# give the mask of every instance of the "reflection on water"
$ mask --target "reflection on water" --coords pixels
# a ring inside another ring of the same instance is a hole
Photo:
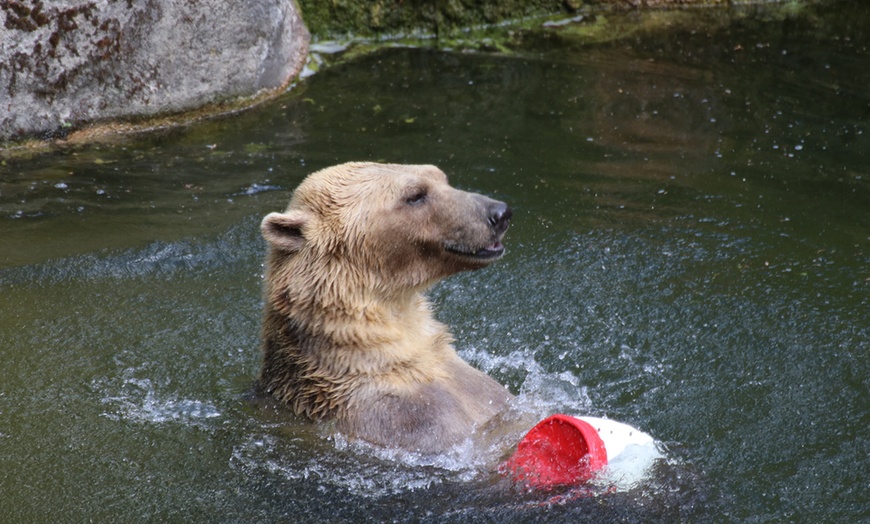
[[[870,172],[867,8],[855,2],[837,2],[782,19],[736,18],[706,30],[639,33],[611,44],[579,45],[566,33],[527,44],[513,56],[469,55],[410,49],[385,51],[317,74],[281,100],[247,113],[138,140],[5,161],[0,170],[0,406],[0,513],[12,521],[357,521],[361,520],[498,521],[858,521],[869,516],[867,501],[870,312]],[[449,279],[431,291],[440,319],[453,327],[461,355],[518,393],[523,409],[541,418],[554,411],[608,417],[637,426],[660,440],[667,456],[651,477],[631,490],[608,494],[587,487],[533,494],[508,485],[470,446],[436,459],[376,450],[249,401],[257,369],[262,243],[258,235],[259,217],[285,206],[290,190],[313,169],[353,159],[436,163],[456,185],[507,200],[516,209],[505,259],[490,269]]]

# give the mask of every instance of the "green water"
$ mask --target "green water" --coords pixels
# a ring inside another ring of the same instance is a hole
[[[870,167],[870,7],[849,1],[824,5],[783,19],[760,16],[721,21],[708,31],[672,30],[633,35],[611,44],[582,45],[565,38],[529,39],[513,57],[407,49],[387,50],[314,75],[278,101],[242,114],[134,141],[6,161],[0,169],[0,520],[6,522],[356,522],[360,521],[505,522],[857,522],[870,519]],[[484,271],[456,276],[431,291],[440,319],[453,327],[461,355],[506,384],[535,410],[605,416],[630,423],[659,439],[667,457],[648,481],[629,492],[552,500],[553,493],[521,493],[459,451],[439,460],[395,455],[359,446],[252,404],[249,393],[256,374],[263,244],[257,228],[262,215],[283,208],[293,187],[310,171],[336,163],[364,159],[438,164],[455,185],[506,200],[515,210],[506,259]]]

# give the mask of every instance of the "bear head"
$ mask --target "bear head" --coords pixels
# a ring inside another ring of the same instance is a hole
[[[441,278],[460,271],[481,268],[500,258],[505,251],[501,242],[513,213],[506,204],[478,194],[462,191],[449,185],[445,174],[435,166],[362,163],[349,163],[328,168],[309,175],[295,191],[286,212],[268,214],[262,222],[261,230],[270,247],[272,269],[282,268],[282,273],[299,277],[315,268],[309,276],[323,285],[340,285],[349,289],[357,286],[387,295],[420,291]]]

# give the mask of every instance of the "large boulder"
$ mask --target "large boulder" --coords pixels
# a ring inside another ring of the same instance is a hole
[[[284,89],[304,65],[309,37],[294,0],[57,0],[48,1],[0,0],[0,140],[38,136],[51,137],[86,123],[113,120],[132,120],[187,111],[206,105],[223,103]]]

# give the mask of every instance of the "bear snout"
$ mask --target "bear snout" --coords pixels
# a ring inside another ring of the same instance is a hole
[[[508,228],[510,220],[512,217],[512,209],[505,203],[498,201],[492,201],[488,208],[487,217],[488,222],[497,235],[502,235]]]
[[[509,226],[512,215],[512,210],[507,204],[482,195],[473,194],[467,194],[474,203],[479,221],[466,221],[458,223],[450,239],[443,244],[446,251],[455,255],[460,255],[467,262],[471,262],[470,266],[463,269],[476,269],[500,258],[505,252],[502,240]]]

